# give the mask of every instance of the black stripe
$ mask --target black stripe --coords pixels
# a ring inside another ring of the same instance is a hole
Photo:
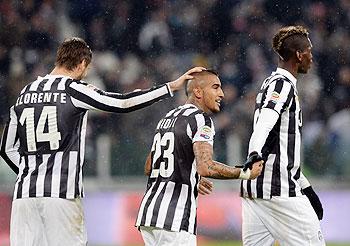
[[[243,197],[244,195],[244,191],[243,187],[244,183],[244,180],[241,180],[240,185],[240,196]]]
[[[4,160],[15,173],[17,174],[19,173],[19,169],[16,165],[16,164],[12,162],[10,158],[7,156],[6,151],[6,144],[8,137],[9,124],[6,124],[4,129],[3,132],[1,143],[1,147],[0,154],[1,156]]]
[[[154,182],[156,182],[156,183],[152,189],[151,194],[148,198],[146,203],[145,204],[143,211],[143,213],[140,225],[145,225],[147,211],[149,206],[159,187],[160,183],[160,181],[158,180]],[[146,195],[148,191],[147,189],[146,193]]]
[[[38,86],[36,91],[40,90],[38,91],[43,91],[44,84],[45,85],[48,81],[50,79],[43,79],[38,85]]]
[[[251,180],[247,180],[247,189],[248,197],[251,198],[252,198],[251,185]]]
[[[280,169],[280,153],[279,151],[277,155],[276,153],[276,157],[273,164],[272,176],[271,185],[271,192],[270,196],[280,196],[281,194],[281,188]]]
[[[301,173],[300,167],[299,167],[296,172],[296,173],[293,178],[296,180],[298,180],[300,177],[300,171]]]
[[[23,184],[24,179],[28,174],[29,170],[28,157],[27,155],[24,156],[24,160],[25,164],[24,162],[25,168],[24,166],[23,172],[20,178],[20,180],[18,184],[17,194],[16,198],[19,199],[17,198],[22,198],[22,194]]]
[[[205,113],[204,112],[203,117],[204,115],[205,125],[211,128],[212,126],[212,122],[209,116]]]
[[[78,140],[79,141],[78,144],[77,161],[76,166],[75,185],[74,198],[75,196],[75,198],[80,196],[79,183],[80,172],[82,172],[82,167],[80,166],[81,158],[80,160],[80,155],[81,151],[85,151],[84,149],[82,150],[80,149],[81,143],[81,135],[82,127],[85,115],[82,117],[81,117],[78,124],[78,128],[77,132],[79,137]]]
[[[166,188],[169,183],[167,182],[166,182],[161,191],[159,195],[156,200],[153,210],[152,216],[150,224],[150,226],[156,226],[158,215],[160,211],[159,212],[160,206],[161,204],[163,199]]]
[[[76,90],[69,86],[66,89],[67,93],[71,95],[72,97],[98,109],[109,112],[122,113],[126,113],[134,111],[148,106],[151,105],[156,102],[169,97],[171,95],[167,94],[163,95],[146,102],[138,104],[134,106],[126,108],[122,108],[106,105]],[[122,99],[126,99],[140,95],[145,94],[156,89],[158,89],[161,87],[154,87],[154,88],[147,90],[138,92],[134,92],[129,94],[125,94],[107,93],[103,93],[103,95],[114,98]]]
[[[50,91],[58,91],[57,86],[58,88],[59,81],[60,83],[63,78],[64,77],[58,77],[60,78],[56,78],[53,82],[51,86]]]
[[[192,188],[190,185],[188,188],[188,193],[187,200],[185,206],[183,215],[182,220],[180,227],[180,230],[188,231],[189,225],[189,220],[191,211],[191,207],[192,203],[191,202],[192,192]]]
[[[61,175],[60,184],[59,197],[62,198],[66,198],[67,196],[67,190],[68,182],[69,176],[68,178],[69,168],[69,151],[65,151],[63,154],[62,158],[61,169]]]
[[[54,154],[50,155],[50,156],[48,159],[47,165],[47,169],[45,174],[44,185],[44,197],[51,197],[52,180],[52,176],[53,168],[55,160],[55,155],[56,157],[57,152]]]
[[[30,197],[36,197],[36,184],[38,176],[39,166],[42,165],[43,165],[43,159],[42,155],[35,155],[35,168],[33,172],[31,174],[30,179],[29,196]]]
[[[196,133],[198,128],[196,118],[195,120],[195,115],[192,116],[187,118],[187,120],[191,129],[192,134],[192,138],[194,137]]]
[[[171,199],[167,212],[166,217],[164,224],[164,229],[171,230],[171,229],[173,222],[178,201],[180,197],[182,186],[182,184],[180,183],[176,183],[174,189]]]
[[[288,175],[289,192],[289,196],[293,197],[296,196],[295,188],[296,186],[292,179],[291,178],[291,171],[294,166],[295,148],[295,141],[296,133],[295,135],[296,125],[295,123],[296,119],[295,111],[296,107],[296,103],[294,99],[293,101],[289,112],[288,139],[287,151],[288,161],[287,169]]]
[[[264,177],[265,169],[265,165],[263,165],[263,169],[262,170],[261,175],[258,176],[256,180],[256,185],[257,195],[256,193],[257,198],[263,198],[263,193]],[[266,160],[263,161],[266,163]]]
[[[291,101],[294,97],[294,90],[293,86],[291,86],[291,90],[290,90],[286,101],[282,108],[282,111],[285,111],[286,107],[287,108]],[[295,108],[294,109],[295,111]]]

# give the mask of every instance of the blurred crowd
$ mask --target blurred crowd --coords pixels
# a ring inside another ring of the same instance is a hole
[[[306,172],[315,175],[350,175],[350,0],[329,0],[325,1],[307,0],[302,1],[286,0],[142,0],[75,0],[65,1],[43,0],[0,0],[0,130],[8,117],[8,109],[24,85],[37,77],[50,72],[53,67],[57,45],[68,36],[82,36],[93,49],[93,66],[86,81],[94,84],[104,90],[125,92],[172,80],[195,64],[218,70],[224,88],[225,98],[222,112],[214,117],[216,128],[215,158],[222,161],[241,161],[245,159],[251,128],[256,92],[265,77],[276,68],[277,56],[270,47],[273,34],[282,26],[299,24],[308,27],[313,47],[314,64],[311,73],[299,77],[298,86],[303,108],[303,164]],[[91,113],[88,126],[87,155],[86,173],[93,175],[97,173],[95,164],[100,157],[96,152],[99,135],[109,135],[111,152],[111,174],[116,175],[133,175],[142,173],[144,160],[151,144],[156,123],[165,112],[185,101],[185,93],[179,93],[174,99],[166,100],[145,109],[126,115],[114,115],[102,113]]]

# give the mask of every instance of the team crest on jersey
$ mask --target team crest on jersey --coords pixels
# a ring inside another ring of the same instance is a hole
[[[270,99],[270,100],[276,103],[279,99],[280,98],[280,94],[279,93],[274,91],[274,93],[273,91]]]

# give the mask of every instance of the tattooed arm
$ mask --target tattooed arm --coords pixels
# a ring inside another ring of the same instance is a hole
[[[196,162],[197,166],[197,171],[201,176],[214,178],[217,179],[253,179],[260,175],[262,168],[262,161],[257,162],[253,164],[252,170],[248,169],[245,173],[241,168],[235,168],[213,160],[212,158],[213,154],[213,148],[211,144],[204,142],[198,141],[193,144],[193,148]]]

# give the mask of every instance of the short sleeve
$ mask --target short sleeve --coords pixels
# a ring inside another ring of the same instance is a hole
[[[269,108],[274,110],[279,114],[280,114],[287,108],[291,101],[294,95],[294,89],[292,85],[288,82],[283,80],[284,79],[280,79],[275,81],[274,81],[268,86],[266,94],[262,108]]]
[[[213,145],[214,138],[215,134],[215,131],[213,123],[210,117],[204,114],[198,114],[196,115],[195,116],[195,120],[196,124],[195,129],[193,133],[192,143],[201,141],[203,142],[207,142]]]

